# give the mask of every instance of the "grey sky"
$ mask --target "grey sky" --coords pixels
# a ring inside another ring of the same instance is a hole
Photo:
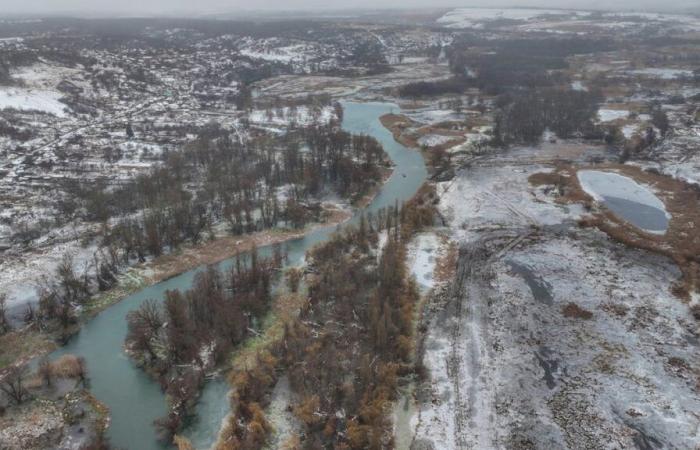
[[[179,15],[187,13],[206,13],[265,10],[332,9],[367,8],[428,7],[432,8],[446,6],[512,6],[521,7],[525,6],[597,9],[625,9],[665,11],[689,9],[698,6],[698,0],[533,0],[339,0],[0,0],[0,15],[29,13],[36,14],[105,15]]]

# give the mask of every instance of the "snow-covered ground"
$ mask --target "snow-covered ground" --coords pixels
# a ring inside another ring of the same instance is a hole
[[[639,158],[635,163],[643,167],[655,169],[665,174],[692,184],[700,184],[700,125],[688,125],[695,122],[693,108],[684,108],[680,110],[665,108],[671,122],[671,132]]]
[[[615,120],[627,118],[629,115],[629,110],[621,110],[601,108],[598,112],[598,118],[600,122],[610,122]]]
[[[447,121],[456,121],[460,122],[465,120],[465,115],[461,113],[458,113],[452,110],[444,110],[431,108],[426,110],[411,111],[405,112],[406,116],[413,120],[422,124],[434,124]]]
[[[429,134],[420,137],[417,142],[421,147],[433,147],[445,144],[453,140],[455,140],[455,136],[450,136],[435,134]]]
[[[14,87],[4,87],[0,89],[0,109],[11,108],[27,111],[38,111],[47,113],[62,117],[66,115],[66,105],[60,102],[61,95],[59,92],[47,90],[38,90]]]
[[[582,81],[578,80],[571,82],[571,87],[573,90],[580,91],[586,91],[588,90]]]
[[[441,212],[453,225],[453,231],[461,237],[477,230],[488,228],[519,227],[555,225],[568,220],[572,221],[578,219],[583,212],[583,208],[576,205],[562,205],[554,203],[542,189],[533,189],[529,187],[528,177],[534,173],[548,171],[545,167],[537,165],[525,166],[512,166],[505,164],[503,166],[481,167],[461,173],[453,180],[438,184],[437,191],[441,199],[439,207]]]
[[[295,399],[287,377],[283,376],[277,382],[271,395],[271,401],[266,413],[273,431],[269,444],[270,448],[286,448],[284,445],[291,441],[300,428],[301,425],[289,406],[294,403]]]
[[[261,124],[281,126],[286,126],[292,123],[302,126],[310,125],[315,123],[320,124],[326,124],[330,121],[336,118],[335,110],[329,106],[317,109],[302,106],[297,108],[284,107],[267,111],[263,110],[256,110],[251,112],[248,119],[252,124]]]
[[[658,14],[654,13],[628,12],[604,13],[593,16],[591,12],[559,9],[513,8],[462,8],[450,11],[438,19],[437,23],[450,28],[467,28],[482,29],[490,23],[500,20],[518,21],[522,23],[516,25],[521,31],[536,31],[561,34],[566,33],[585,33],[594,30],[613,30],[619,33],[639,30],[642,24],[672,27],[680,31],[691,32],[700,30],[700,19],[690,15]]]
[[[565,16],[586,16],[591,13],[580,11],[549,9],[514,8],[510,9],[474,8],[464,8],[451,11],[439,18],[437,22],[445,26],[452,28],[481,28],[485,22],[503,19],[522,21],[527,21],[544,16],[550,15]]]
[[[423,362],[429,371],[428,381],[417,388],[418,408],[411,421],[415,448],[465,449],[530,448],[694,448],[700,440],[697,412],[700,404],[695,385],[699,368],[697,326],[686,305],[672,295],[672,286],[681,278],[679,269],[668,259],[610,241],[606,235],[594,229],[580,229],[574,222],[584,212],[576,207],[560,207],[544,189],[529,186],[526,176],[540,169],[535,166],[498,165],[496,160],[460,172],[454,180],[438,184],[439,205],[453,239],[462,247],[455,286],[435,295],[424,343]]]
[[[630,124],[624,125],[621,129],[621,130],[623,134],[626,139],[630,139],[633,136],[638,133],[639,129],[639,124],[635,123],[634,124]]]
[[[646,76],[654,78],[658,78],[666,80],[670,80],[682,77],[693,77],[693,71],[691,70],[678,69],[666,68],[646,68],[631,71],[631,73],[638,75]]]
[[[434,272],[436,265],[437,259],[441,250],[441,241],[438,235],[432,232],[421,233],[412,239],[408,246],[407,264],[411,273],[423,290],[428,290],[435,286]]]
[[[79,239],[65,241],[66,242],[48,246],[10,258],[0,258],[0,291],[7,294],[8,306],[11,314],[11,318],[15,320],[21,317],[27,304],[34,303],[38,300],[37,293],[37,287],[44,277],[49,281],[53,281],[56,267],[60,264],[65,255],[72,257],[76,273],[82,274],[85,269],[92,266],[94,253],[97,249],[94,245],[82,246]],[[53,232],[51,236],[56,237],[58,232]]]

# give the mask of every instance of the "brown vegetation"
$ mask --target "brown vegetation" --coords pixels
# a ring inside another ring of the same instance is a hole
[[[420,125],[416,122],[403,115],[397,114],[387,114],[380,117],[380,121],[384,127],[390,130],[395,140],[405,146],[411,148],[418,148],[417,138],[408,136],[403,133],[406,129],[415,128]]]
[[[232,410],[218,445],[218,449],[238,449],[257,448],[269,431],[259,405],[265,405],[280,371],[285,370],[298,400],[292,408],[303,426],[305,438],[303,447],[380,448],[391,444],[390,421],[387,416],[400,376],[412,371],[413,333],[413,310],[418,298],[417,286],[409,279],[405,263],[405,243],[421,227],[432,224],[432,192],[427,188],[402,208],[392,208],[361,220],[360,224],[334,236],[331,240],[309,252],[309,275],[305,276],[308,294],[297,315],[286,320],[282,337],[256,356],[252,363],[233,372],[230,378],[233,387]],[[378,262],[376,254],[379,230],[384,230],[389,238]]]
[[[593,317],[593,313],[580,307],[576,303],[570,302],[562,308],[562,314],[566,317],[570,318],[574,318],[588,320]]]

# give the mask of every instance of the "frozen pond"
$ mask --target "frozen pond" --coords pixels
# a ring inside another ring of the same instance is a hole
[[[640,185],[630,178],[615,173],[590,170],[583,170],[578,172],[578,179],[585,192],[603,204],[619,217],[645,231],[658,234],[664,234],[668,228],[669,216],[662,201],[648,189]]]

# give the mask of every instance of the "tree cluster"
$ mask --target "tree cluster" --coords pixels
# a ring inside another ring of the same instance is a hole
[[[12,327],[7,316],[7,297],[5,293],[0,293],[0,336],[11,331]]]
[[[449,50],[448,55],[451,72],[461,78],[469,74],[473,75],[472,86],[477,87],[488,94],[495,95],[521,88],[537,88],[564,84],[567,80],[559,70],[568,68],[567,56],[605,51],[612,49],[610,42],[602,40],[583,38],[540,38],[501,40],[494,42],[480,38],[469,37],[456,41]]]
[[[533,144],[538,142],[546,129],[550,129],[561,138],[568,138],[578,134],[584,135],[594,128],[592,122],[597,112],[600,99],[598,95],[590,92],[567,89],[548,88],[528,91],[518,94],[505,95],[498,98],[496,103],[498,107],[494,132],[496,141],[500,144],[523,143]]]
[[[54,330],[56,327],[62,338],[66,338],[70,335],[72,327],[77,323],[77,308],[86,304],[90,297],[98,291],[104,291],[114,285],[118,269],[115,262],[111,261],[110,257],[99,251],[93,255],[93,260],[83,265],[82,270],[77,270],[73,259],[69,254],[65,254],[55,269],[52,277],[45,276],[39,281],[37,289],[38,297],[38,305],[36,309],[30,304],[26,309],[24,319],[26,323],[34,324],[42,329]]]
[[[223,221],[229,225],[230,232],[235,235],[281,226],[300,228],[313,221],[320,221],[322,210],[316,198],[331,192],[353,200],[360,198],[375,184],[381,180],[381,167],[385,162],[384,150],[374,138],[360,135],[354,136],[339,129],[336,125],[301,128],[277,140],[265,135],[259,136],[244,144],[233,138],[228,131],[215,124],[200,131],[199,137],[181,151],[170,153],[162,164],[147,174],[116,188],[98,184],[88,186],[73,182],[65,187],[77,201],[59,203],[64,215],[81,215],[84,220],[111,223],[104,226],[103,243],[114,253],[119,253],[124,263],[136,258],[142,261],[149,255],[158,256],[166,250],[173,250],[185,242],[198,243],[205,232],[211,234],[211,224]]]
[[[157,421],[158,426],[167,438],[171,438],[184,424],[197,398],[205,373],[223,362],[233,349],[254,332],[263,316],[268,310],[272,297],[272,283],[285,258],[279,245],[270,258],[261,258],[254,249],[248,257],[238,257],[233,265],[226,271],[211,267],[196,274],[191,289],[184,292],[177,290],[167,292],[162,306],[153,300],[148,300],[127,315],[128,329],[125,345],[131,356],[158,379],[168,395],[170,410],[168,416]]]
[[[433,210],[430,192],[423,192],[419,199],[362,218],[358,224],[334,235],[330,240],[308,253],[307,300],[296,319],[286,323],[283,336],[270,351],[259,354],[253,367],[242,368],[232,373],[230,380],[235,391],[232,401],[232,412],[219,445],[220,449],[258,449],[265,441],[269,426],[260,408],[267,400],[267,395],[276,383],[280,371],[286,371],[298,400],[292,409],[303,426],[303,443],[298,442],[300,448],[378,449],[391,445],[390,420],[388,415],[400,377],[413,371],[412,357],[413,349],[412,323],[418,294],[415,282],[409,277],[405,264],[405,242],[421,227],[432,223]],[[379,233],[386,235],[386,245],[380,249]]]

